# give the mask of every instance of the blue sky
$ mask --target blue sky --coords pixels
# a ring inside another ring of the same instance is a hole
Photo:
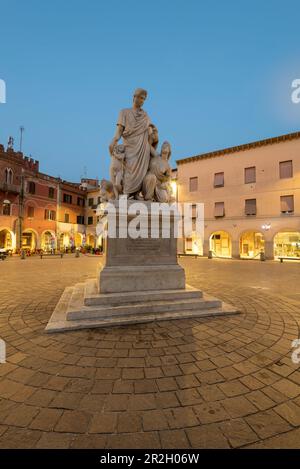
[[[20,124],[25,127],[23,148],[25,153],[39,160],[41,171],[75,181],[84,175],[101,178],[108,175],[109,157],[107,147],[114,133],[118,110],[131,106],[133,89],[143,86],[150,93],[144,107],[158,128],[161,142],[167,139],[172,143],[173,163],[179,158],[295,131],[300,129],[300,106],[291,102],[291,81],[300,77],[300,46],[299,5],[297,1],[258,0],[216,0],[212,2],[197,0],[154,0],[147,2],[132,0],[110,2],[102,0],[52,0],[48,3],[37,0],[0,0],[1,31],[0,50],[0,78],[5,80],[7,88],[7,104],[0,104],[0,143],[6,143],[9,135],[13,135],[18,149]]]

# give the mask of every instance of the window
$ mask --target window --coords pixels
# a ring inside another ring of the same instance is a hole
[[[192,204],[192,208],[191,206],[192,212],[192,218],[196,218],[197,214],[197,206],[196,204]]]
[[[93,223],[93,217],[91,216],[89,217],[88,218],[88,225],[92,225]]]
[[[82,215],[77,215],[77,224],[84,224],[84,216]]]
[[[29,218],[33,218],[34,216],[34,207],[32,206],[28,206],[27,211],[27,217]]]
[[[35,184],[33,181],[29,181],[28,190],[29,193],[31,194],[35,194],[36,189]]]
[[[244,180],[245,184],[251,183],[255,183],[256,181],[256,166],[252,167],[245,168],[244,173]]]
[[[294,211],[294,196],[292,195],[285,195],[287,196],[282,196],[280,197],[281,207],[281,213],[293,213]]]
[[[101,197],[99,196],[97,200],[98,200],[98,204],[102,203],[101,202]]]
[[[63,202],[65,203],[72,204],[72,195],[64,193],[63,196]]]
[[[293,177],[293,169],[292,160],[290,160],[288,161],[280,162],[279,164],[279,168],[280,178],[289,178]]]
[[[189,180],[189,190],[190,192],[194,192],[198,190],[198,177],[191,177]]]
[[[84,207],[85,203],[85,199],[81,197],[77,197],[77,205],[80,206]]]
[[[54,197],[54,192],[55,192],[53,187],[49,187],[49,192],[48,194],[49,198],[53,199]]]
[[[53,210],[45,209],[44,217],[46,220],[50,220],[55,221],[56,217],[56,212]]]
[[[8,216],[12,215],[11,214],[11,206],[10,201],[7,200],[3,202],[3,215]]]
[[[225,215],[225,211],[224,202],[216,202],[215,205],[214,216],[217,217],[223,217]]]
[[[245,202],[245,214],[248,215],[256,215],[256,199],[246,199]]]
[[[93,198],[89,198],[88,201],[88,203],[89,207],[93,206],[94,200]]]
[[[13,172],[11,168],[6,168],[5,171],[5,182],[8,184],[12,184],[13,182]]]
[[[65,223],[69,223],[69,213],[65,213],[64,217],[64,221]]]
[[[223,187],[224,185],[224,172],[218,172],[220,173],[215,173],[214,178],[214,187]]]

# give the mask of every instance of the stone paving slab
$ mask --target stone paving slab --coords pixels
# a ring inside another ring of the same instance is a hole
[[[0,338],[6,341],[8,362],[0,365],[0,448],[11,448],[248,448],[299,447],[300,417],[300,365],[292,362],[292,340],[299,338],[300,312],[300,274],[298,265],[286,263],[224,260],[182,259],[189,284],[232,305],[240,311],[240,315],[224,317],[183,319],[100,329],[90,329],[50,335],[44,333],[44,329],[64,289],[94,276],[99,259],[92,257],[71,258],[67,257],[47,262],[34,258],[22,261],[18,258],[8,259],[0,265]]]

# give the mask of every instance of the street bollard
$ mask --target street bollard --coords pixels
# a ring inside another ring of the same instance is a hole
[[[209,250],[208,255],[208,259],[212,259],[213,257],[213,251],[211,250]]]
[[[25,260],[26,258],[26,251],[25,250],[21,250],[21,260]]]

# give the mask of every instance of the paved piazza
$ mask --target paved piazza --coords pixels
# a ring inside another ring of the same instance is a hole
[[[293,364],[291,342],[299,337],[300,309],[300,265],[296,262],[284,263],[234,260],[182,259],[189,283],[238,307],[241,312],[238,316],[171,321],[114,328],[88,330],[47,335],[43,331],[65,286],[94,276],[98,257],[66,257],[62,259],[12,258],[0,263],[1,294],[0,303],[0,336],[7,343],[7,364],[0,364],[0,447],[19,448],[105,448],[140,447],[157,448],[300,447],[300,365]]]

